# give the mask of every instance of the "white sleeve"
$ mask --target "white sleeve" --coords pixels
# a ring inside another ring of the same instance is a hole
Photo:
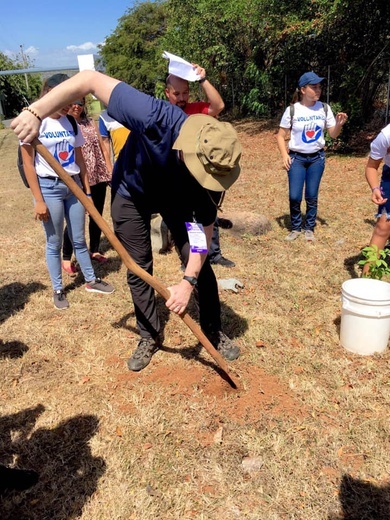
[[[370,157],[375,160],[379,160],[384,158],[387,155],[390,144],[389,140],[382,131],[380,132],[376,138],[372,142],[370,146]]]
[[[336,121],[332,110],[330,106],[331,105],[328,105],[328,109],[326,117],[326,128],[331,128],[336,125]]]
[[[280,124],[279,126],[283,128],[290,129],[291,127],[291,117],[290,106],[288,106],[285,111],[281,119]]]

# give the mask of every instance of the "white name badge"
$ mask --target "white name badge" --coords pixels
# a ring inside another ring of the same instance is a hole
[[[196,253],[204,253],[204,254],[208,252],[206,236],[204,230],[203,225],[195,222],[186,222],[186,226],[189,239],[190,247],[191,252]]]

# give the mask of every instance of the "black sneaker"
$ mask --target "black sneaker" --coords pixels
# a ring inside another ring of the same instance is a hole
[[[222,256],[216,258],[210,259],[210,263],[216,265],[221,265],[221,266],[230,268],[231,267],[235,267],[236,264],[232,261]]]
[[[234,344],[232,340],[227,337],[222,331],[214,331],[206,334],[208,338],[212,344],[219,352],[224,358],[230,361],[234,360],[238,358],[240,354],[240,350],[238,346]]]
[[[136,349],[128,360],[127,363],[129,370],[135,371],[139,371],[146,367],[150,362],[152,357],[158,350],[160,346],[160,342],[159,338],[154,339],[150,337],[146,338],[141,338]]]
[[[55,290],[53,294],[54,306],[59,310],[64,310],[68,308],[69,307],[69,303],[66,298],[65,294],[63,290]]]

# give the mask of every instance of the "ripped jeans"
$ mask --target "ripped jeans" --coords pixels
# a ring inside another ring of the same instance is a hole
[[[291,230],[301,231],[302,227],[302,220],[301,205],[304,187],[305,187],[306,215],[306,219],[304,229],[313,231],[316,224],[319,186],[325,167],[325,152],[322,150],[313,154],[303,154],[291,151],[289,154],[292,160],[290,168],[288,172],[291,225]]]

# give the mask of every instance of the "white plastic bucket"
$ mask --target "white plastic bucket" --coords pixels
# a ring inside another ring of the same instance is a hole
[[[378,280],[365,278],[346,280],[342,285],[342,308],[340,332],[340,341],[343,347],[348,350],[363,355],[369,355],[385,351],[387,347],[390,335],[390,283]]]

